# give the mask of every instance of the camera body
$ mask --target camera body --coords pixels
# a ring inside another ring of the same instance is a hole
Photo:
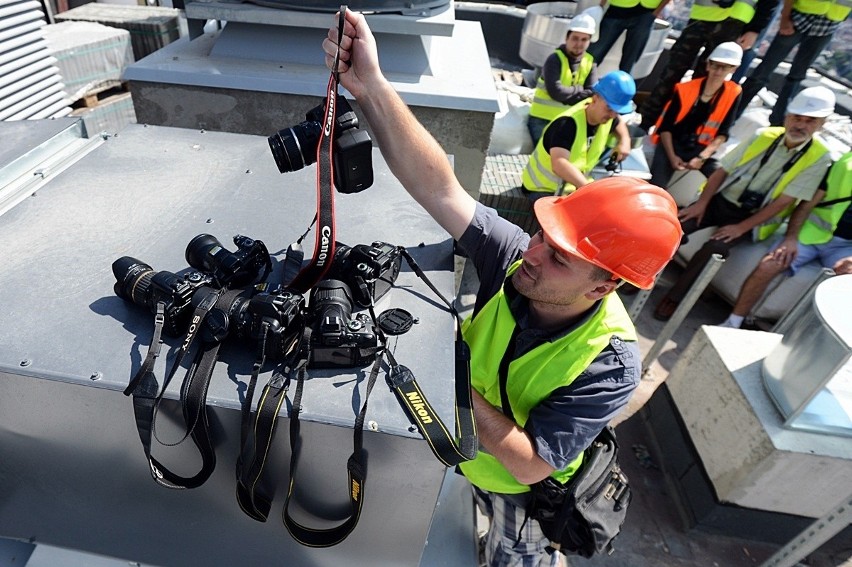
[[[253,283],[259,276],[264,268],[272,265],[266,246],[262,241],[239,235],[233,237],[234,244],[238,247],[235,252],[228,251],[214,236],[207,234],[201,234],[193,238],[187,246],[185,253],[185,259],[190,266],[211,276],[216,284],[222,287],[241,287]]]
[[[746,190],[740,195],[739,201],[741,209],[752,211],[759,209],[763,203],[765,196],[766,195],[758,191]]]
[[[352,298],[350,288],[342,281],[330,279],[323,279],[311,291],[308,319],[312,327],[309,366],[316,368],[345,367],[362,367],[371,363],[377,357],[378,337],[372,324],[366,313],[352,317]]]
[[[131,257],[125,256],[113,261],[112,268],[116,281],[114,288],[116,295],[132,303],[148,308],[155,315],[157,311],[157,305],[160,301],[165,305],[164,320],[164,331],[171,336],[179,336],[186,330],[192,308],[192,299],[196,291],[213,283],[211,276],[196,271],[192,271],[182,276],[166,271],[155,272],[150,265]]]
[[[715,3],[721,8],[730,8],[734,4],[736,0],[714,0],[714,4]]]
[[[328,278],[340,280],[347,284],[351,292],[353,301],[361,307],[367,307],[380,298],[389,290],[396,280],[400,270],[402,257],[397,247],[385,242],[377,241],[369,245],[362,244],[351,247],[337,243],[332,267]]]
[[[302,295],[285,289],[276,293],[257,293],[252,289],[241,292],[229,305],[220,308],[216,306],[205,319],[205,332],[208,340],[221,340],[228,336],[259,346],[255,354],[262,353],[266,358],[276,361],[285,361],[295,354],[304,329],[304,299]],[[200,292],[193,297],[193,304],[201,301],[207,294]],[[263,331],[265,323],[267,329],[265,341]],[[204,288],[203,291],[212,292],[212,288]]]
[[[337,95],[333,110],[335,117],[333,156],[334,183],[340,193],[354,193],[362,191],[373,184],[373,173],[371,157],[372,143],[369,133],[358,128],[358,119],[345,97]],[[296,171],[315,162],[317,151],[325,121],[325,98],[324,102],[306,113],[306,120],[296,125],[280,130],[267,139],[276,164],[281,173]]]

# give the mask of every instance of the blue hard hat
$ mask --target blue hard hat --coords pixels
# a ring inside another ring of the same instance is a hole
[[[611,109],[620,114],[628,114],[634,110],[634,105],[632,100],[636,93],[636,86],[632,77],[624,71],[618,70],[609,73],[603,76],[592,88],[594,92],[600,95]]]

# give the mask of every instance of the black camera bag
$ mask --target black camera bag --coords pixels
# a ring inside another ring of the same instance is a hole
[[[551,541],[548,552],[560,551],[566,554],[577,554],[587,558],[603,552],[611,554],[613,550],[612,542],[621,530],[631,498],[631,491],[627,479],[617,463],[617,442],[612,427],[606,427],[586,451],[583,464],[567,484],[562,484],[549,477],[538,483],[531,485],[531,497],[527,512],[528,517],[538,521],[544,533]]]

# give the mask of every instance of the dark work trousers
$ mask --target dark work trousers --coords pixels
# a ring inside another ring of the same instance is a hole
[[[675,171],[669,160],[665,150],[660,142],[656,148],[650,168],[650,172],[652,176],[650,182],[655,185],[667,189],[673,174]],[[705,177],[709,178],[712,173],[720,167],[718,160],[711,158],[704,162],[700,170]],[[686,161],[689,161],[688,156],[694,157],[699,152],[679,152],[676,143],[674,149],[676,154]],[[689,170],[684,171],[686,174]]]
[[[709,240],[692,258],[687,265],[683,273],[665,297],[679,303],[683,299],[699,276],[713,254],[719,254],[726,259],[731,249],[738,244],[749,241],[751,237],[751,230],[731,242],[724,242],[720,240]],[[751,216],[755,211],[741,209],[717,194],[711,199],[700,226],[693,218],[681,224],[684,234],[684,243],[688,240],[685,236],[700,229],[711,226],[723,226],[737,223]]]
[[[790,98],[798,92],[809,68],[827,45],[831,39],[832,35],[818,36],[796,33],[786,36],[778,34],[770,45],[760,64],[744,83],[742,95],[736,118],[747,108],[749,102],[767,83],[771,75],[795,47],[799,46],[769,118],[770,125],[777,126],[782,125]]]
[[[671,98],[675,84],[679,82],[688,70],[694,69],[693,78],[698,78],[706,75],[706,59],[714,48],[720,43],[737,40],[741,34],[744,24],[738,20],[729,18],[719,22],[707,22],[690,19],[679,37],[670,50],[668,63],[651,93],[642,104],[640,111],[642,118],[641,127],[646,131],[655,124],[666,102]],[[697,62],[696,60],[702,47],[705,48]]]

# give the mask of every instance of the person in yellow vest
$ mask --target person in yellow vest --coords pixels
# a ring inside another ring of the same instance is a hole
[[[413,115],[380,70],[374,38],[361,14],[347,12],[340,48],[340,81],[358,102],[387,163],[406,191],[446,230],[477,269],[480,285],[472,316],[463,324],[463,336],[470,346],[472,381],[471,394],[480,447],[476,458],[461,465],[461,470],[474,487],[477,500],[492,522],[485,541],[485,561],[491,567],[514,565],[559,566],[562,558],[545,550],[549,543],[537,521],[530,520],[522,527],[530,486],[551,476],[560,481],[568,481],[582,463],[582,454],[608,422],[625,407],[642,374],[636,332],[615,290],[624,280],[647,289],[674,254],[682,235],[673,198],[663,190],[637,178],[613,177],[597,181],[570,195],[537,200],[534,209],[542,230],[532,237],[471,197],[459,183],[442,148]],[[337,21],[322,44],[329,68],[337,51]],[[511,407],[513,418],[503,411],[502,407]]]
[[[797,50],[769,118],[770,125],[780,125],[784,118],[789,99],[797,91],[809,68],[828,44],[833,34],[852,11],[852,0],[784,0],[778,32],[769,47],[760,64],[743,84],[743,104],[737,114],[738,118],[749,102],[767,83],[770,76],[793,49]]]
[[[799,202],[811,200],[832,161],[827,148],[815,135],[835,108],[835,98],[833,92],[824,87],[811,87],[800,92],[790,103],[784,126],[761,129],[722,158],[720,167],[707,181],[698,200],[680,211],[681,226],[687,235],[706,227],[718,227],[707,242],[691,259],[680,277],[654,310],[654,317],[659,320],[668,320],[714,253],[726,258],[731,248],[750,239],[763,240],[772,235]]]
[[[603,77],[593,88],[593,95],[563,112],[546,127],[522,173],[522,189],[530,200],[563,192],[569,193],[591,181],[587,176],[600,159],[612,131],[615,135],[617,144],[614,150],[619,161],[625,160],[631,149],[630,135],[626,124],[618,116],[633,111],[632,99],[635,94],[635,84],[632,77],[622,71],[613,71]]]
[[[633,67],[642,55],[654,25],[655,19],[670,0],[602,0],[601,7],[607,7],[599,26],[599,38],[589,47],[589,52],[594,58],[596,62],[602,62],[605,58],[622,33],[626,34],[623,44],[619,64],[620,70],[630,73]]]
[[[560,45],[545,61],[537,81],[534,97],[529,110],[528,128],[534,145],[538,142],[546,125],[569,107],[591,96],[591,88],[598,80],[597,67],[593,58],[587,52],[591,39],[596,34],[596,20],[588,14],[580,13],[570,20],[564,44]]]
[[[833,270],[837,274],[852,274],[852,181],[852,151],[844,155],[832,166],[823,183],[812,200],[800,202],[790,217],[785,236],[777,242],[744,282],[731,314],[720,326],[724,327],[739,328],[776,276],[785,272],[794,275],[806,264],[817,261],[822,266]]]
[[[688,22],[668,54],[668,62],[650,94],[641,104],[640,111],[642,116],[641,127],[647,131],[655,124],[666,102],[670,99],[674,87],[683,77],[688,70],[693,69],[693,78],[704,76],[706,58],[718,44],[734,40],[745,50],[751,47],[759,32],[769,24],[774,9],[780,0],[695,0],[692,5]]]
[[[741,63],[743,51],[739,45],[731,41],[717,45],[707,60],[707,76],[676,85],[672,97],[657,122],[652,140],[657,146],[650,168],[652,184],[666,188],[674,171],[699,170],[708,178],[719,166],[718,161],[712,157],[719,147],[727,140],[730,127],[741,98],[741,87],[727,78]]]

